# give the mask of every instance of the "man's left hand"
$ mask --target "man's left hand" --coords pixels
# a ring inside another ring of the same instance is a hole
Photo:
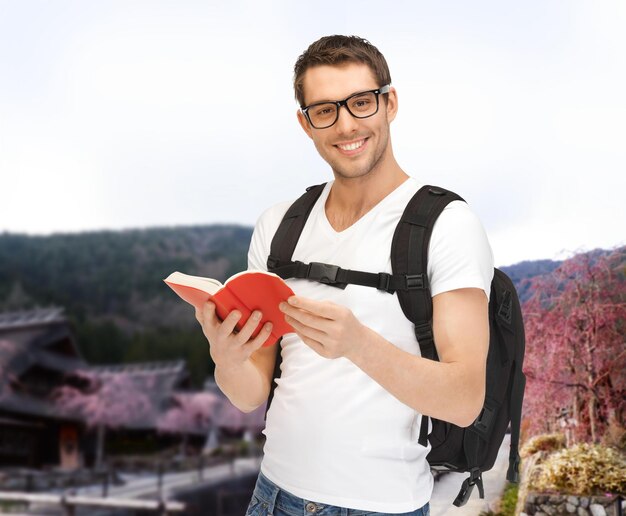
[[[328,358],[349,357],[359,349],[367,335],[367,327],[360,323],[351,310],[346,307],[327,301],[321,301],[295,296],[288,298],[288,303],[280,303],[279,308],[285,315],[285,319],[294,329],[296,333],[306,344],[323,357]]]

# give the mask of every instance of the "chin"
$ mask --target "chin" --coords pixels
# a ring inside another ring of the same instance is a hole
[[[339,177],[343,179],[353,179],[360,178],[366,176],[372,172],[372,167],[365,170],[347,171],[335,168],[332,168],[334,174],[336,178]]]

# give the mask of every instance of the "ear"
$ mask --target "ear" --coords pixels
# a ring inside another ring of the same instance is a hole
[[[307,118],[301,111],[302,110],[298,110],[297,113],[297,118],[299,123],[307,135],[308,137],[312,139],[312,131]]]
[[[395,87],[391,86],[389,92],[387,96],[387,102],[386,106],[387,116],[388,122],[392,122],[395,118],[397,113],[398,107],[398,101],[397,92]]]

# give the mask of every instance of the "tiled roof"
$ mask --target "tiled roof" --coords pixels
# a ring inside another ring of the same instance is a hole
[[[26,310],[11,312],[6,312],[0,313],[0,331],[8,329],[12,329],[53,323],[62,322],[66,322],[66,318],[63,314],[64,309],[61,307],[50,307],[48,308],[38,308],[30,310]]]

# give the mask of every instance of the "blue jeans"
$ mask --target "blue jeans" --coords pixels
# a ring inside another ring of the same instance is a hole
[[[246,512],[246,516],[367,516],[391,516],[391,513],[384,513],[345,508],[331,505],[323,504],[300,498],[278,487],[260,472],[259,473],[252,498]],[[428,501],[424,506],[411,512],[397,513],[393,516],[430,516]]]

